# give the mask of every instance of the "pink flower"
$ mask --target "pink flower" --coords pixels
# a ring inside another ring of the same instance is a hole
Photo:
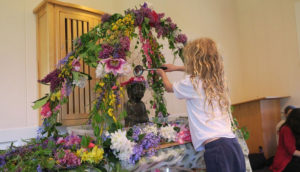
[[[102,60],[102,63],[106,64],[105,65],[105,72],[108,73],[112,72],[115,75],[124,73],[123,72],[123,67],[125,63],[126,65],[126,61],[123,59],[118,58],[116,59],[109,58],[107,59]]]
[[[49,118],[52,114],[52,112],[50,106],[50,102],[48,102],[44,105],[43,106],[41,111],[41,115],[45,118]]]
[[[118,87],[114,85],[112,88],[114,90],[116,90]]]
[[[66,142],[64,138],[63,137],[59,137],[56,143],[57,144],[62,144]]]
[[[96,145],[94,143],[90,142],[88,146],[88,148],[92,148]]]
[[[190,133],[189,129],[185,128],[187,127],[182,127],[181,130],[177,135],[177,141],[179,144],[183,144],[185,142],[191,142],[191,140],[192,142]]]
[[[75,144],[79,145],[81,142],[81,140],[79,136],[75,135],[71,134],[73,135],[70,135],[65,138],[66,142],[65,145],[67,146],[71,146]]]
[[[81,65],[78,59],[75,59],[72,63],[73,69],[76,71],[80,71],[80,67]]]
[[[61,107],[60,103],[59,105],[56,106],[54,110],[55,111],[59,111]]]
[[[58,158],[58,155],[56,155],[57,158],[60,165],[63,165],[67,167],[75,167],[81,165],[81,161],[74,153],[69,150],[64,150],[64,154],[65,153],[63,157],[62,158]]]

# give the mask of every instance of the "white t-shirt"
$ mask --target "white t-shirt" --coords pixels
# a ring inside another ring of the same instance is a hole
[[[231,128],[230,120],[228,112],[224,112],[222,113],[216,101],[213,101],[214,109],[212,110],[211,106],[208,105],[208,103],[205,103],[205,93],[200,80],[198,86],[198,91],[196,92],[192,84],[189,76],[186,76],[186,78],[180,81],[173,84],[173,88],[175,96],[179,99],[185,99],[186,103],[189,120],[189,126],[192,138],[192,142],[194,147],[198,152],[204,149],[204,145],[202,145],[205,140],[212,138],[219,137],[234,138],[235,136],[232,131]],[[212,117],[213,111],[214,113],[214,117]]]

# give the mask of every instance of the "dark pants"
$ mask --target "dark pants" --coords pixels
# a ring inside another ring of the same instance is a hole
[[[245,172],[246,170],[245,163],[245,159],[243,153],[239,144],[236,138],[221,138],[219,139],[211,142],[205,145],[204,159],[206,164],[206,168],[207,172]]]
[[[293,156],[292,160],[291,160],[284,170],[283,172],[295,172],[300,171],[300,158],[298,157]]]

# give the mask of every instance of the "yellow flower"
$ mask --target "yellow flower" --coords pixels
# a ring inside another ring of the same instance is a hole
[[[82,149],[77,150],[76,155],[81,158],[81,162],[83,161],[87,161],[91,163],[96,163],[96,164],[100,162],[103,158],[104,150],[102,148],[98,148],[98,146],[96,146],[91,150],[93,151],[89,152],[85,149],[81,148]]]
[[[115,123],[117,122],[116,118],[114,117],[116,116],[112,116],[113,119]]]
[[[99,163],[103,158],[103,154],[104,152],[102,148],[99,149],[96,145],[93,149],[91,154],[92,154],[91,158],[92,157],[94,162],[97,163]]]
[[[115,25],[113,25],[112,30],[117,30],[119,28]]]
[[[113,115],[113,109],[111,108],[109,108],[108,113],[108,115],[112,117]]]
[[[103,87],[105,84],[104,82],[99,82],[99,86]]]
[[[51,101],[55,101],[56,99],[59,100],[61,96],[61,91],[59,91],[57,92],[52,94],[50,99]]]

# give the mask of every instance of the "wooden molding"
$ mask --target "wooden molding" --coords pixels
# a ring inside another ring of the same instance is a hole
[[[101,15],[105,14],[105,12],[91,8],[84,6],[70,3],[58,1],[56,0],[43,0],[36,8],[35,7],[33,11],[36,15],[47,3],[49,3],[60,6],[73,8],[81,10],[90,12],[96,14]]]
[[[246,103],[257,101],[267,99],[265,100],[272,99],[282,99],[291,97],[289,96],[264,96],[266,97],[262,97],[254,98],[249,100],[245,100],[240,102],[232,103],[232,106],[234,106]]]

